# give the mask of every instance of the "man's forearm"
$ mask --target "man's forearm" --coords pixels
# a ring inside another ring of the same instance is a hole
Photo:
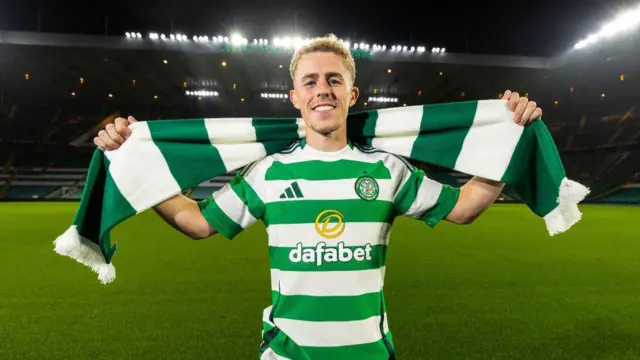
[[[461,187],[458,201],[455,207],[448,216],[447,219],[453,222],[466,224],[473,221],[492,205],[503,189],[504,185],[503,183],[475,176]]]
[[[166,222],[174,228],[179,231],[194,239],[201,239],[213,235],[214,231],[210,226],[202,214],[197,203],[197,202],[182,195],[178,195],[155,206],[154,209],[160,216]]]

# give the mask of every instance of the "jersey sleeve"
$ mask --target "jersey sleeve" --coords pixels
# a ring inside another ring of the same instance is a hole
[[[438,182],[427,177],[424,171],[418,168],[411,166],[404,169],[401,175],[401,181],[399,189],[394,199],[394,206],[398,215],[417,219],[423,221],[433,228],[443,219],[449,214],[456,204],[459,196],[460,189],[444,184]]]
[[[199,207],[204,217],[211,226],[219,233],[230,240],[234,238],[245,229],[253,224],[264,216],[265,208],[263,192],[264,186],[264,172],[259,170],[261,170],[259,162],[247,166],[243,171],[236,173],[232,180],[222,188],[216,191],[204,200],[198,202]]]

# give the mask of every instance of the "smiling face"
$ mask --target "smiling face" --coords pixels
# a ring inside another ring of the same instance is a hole
[[[358,99],[358,89],[353,86],[352,76],[341,57],[333,52],[318,51],[305,54],[299,58],[294,74],[294,88],[290,93],[290,97],[293,104],[301,113],[307,128],[315,132],[326,136],[336,131],[346,131],[345,125],[349,109]]]

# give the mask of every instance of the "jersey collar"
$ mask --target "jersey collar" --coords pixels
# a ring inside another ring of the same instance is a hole
[[[353,150],[354,146],[354,145],[351,139],[349,138],[347,138],[347,144],[350,149]],[[304,138],[303,137],[300,141],[301,150],[302,149],[304,149],[306,145],[306,139]]]

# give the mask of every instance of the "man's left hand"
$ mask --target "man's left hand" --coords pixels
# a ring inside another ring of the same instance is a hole
[[[537,106],[536,102],[532,101],[525,97],[521,97],[517,92],[511,92],[510,90],[506,90],[502,98],[504,100],[508,100],[509,111],[510,110],[514,112],[514,122],[519,125],[524,126],[542,116],[542,112],[541,108]]]

